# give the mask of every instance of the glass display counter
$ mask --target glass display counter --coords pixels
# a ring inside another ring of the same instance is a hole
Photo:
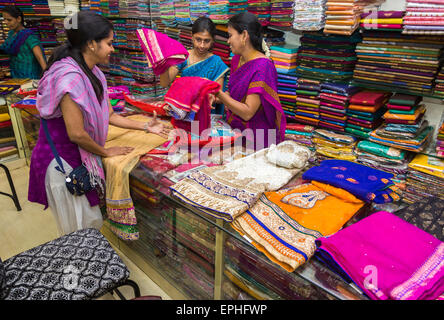
[[[173,299],[206,299],[242,300],[257,299],[262,300],[297,299],[328,300],[367,299],[358,289],[347,283],[327,268],[314,257],[304,265],[291,273],[274,263],[250,244],[249,240],[241,236],[231,228],[230,224],[219,219],[215,219],[171,196],[168,189],[154,173],[140,163],[130,174],[131,195],[135,206],[140,238],[135,241],[126,241],[119,239],[105,227],[105,233],[110,241],[129,257]],[[364,218],[368,211],[368,206],[357,214],[352,222]]]

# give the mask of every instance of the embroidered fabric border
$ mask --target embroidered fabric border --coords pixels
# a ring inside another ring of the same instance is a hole
[[[426,288],[430,283],[433,278],[439,273],[444,273],[444,243],[441,243],[435,250],[434,252],[416,272],[406,281],[400,285],[396,287],[391,291],[390,296],[395,299],[400,300],[416,299],[423,292],[427,290]]]

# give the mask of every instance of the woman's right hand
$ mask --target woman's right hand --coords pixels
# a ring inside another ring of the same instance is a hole
[[[122,147],[118,146],[120,147],[114,147],[106,148],[105,151],[106,154],[105,157],[111,157],[115,156],[124,155],[128,154],[134,150],[134,148],[130,147]]]

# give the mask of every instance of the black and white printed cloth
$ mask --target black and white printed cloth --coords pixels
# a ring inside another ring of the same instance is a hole
[[[26,251],[0,263],[0,299],[9,300],[83,300],[97,298],[124,283],[129,277],[129,270],[105,238],[98,230],[90,228],[77,231]]]

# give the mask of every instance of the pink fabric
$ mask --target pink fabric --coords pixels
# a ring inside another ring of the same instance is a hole
[[[71,99],[78,105],[83,115],[84,121],[84,129],[97,144],[104,146],[107,138],[109,122],[109,100],[106,80],[102,71],[95,65],[93,72],[101,82],[103,89],[103,100],[99,102],[91,83],[75,60],[71,57],[67,57],[53,64],[49,70],[45,72],[39,83],[36,104],[38,110],[41,117],[46,119],[50,119],[62,117],[62,113],[59,106],[61,100],[65,94],[69,94]],[[91,153],[79,147],[82,162],[86,167],[90,173],[93,185],[103,186],[102,183],[105,179],[105,175],[102,166],[101,157]]]
[[[320,238],[317,242],[319,255],[332,266],[338,267],[348,275],[370,298],[384,300],[391,299],[404,300],[437,299],[444,291],[444,243],[415,226],[388,212],[381,211],[373,214],[327,238]]]
[[[159,75],[165,72],[170,67],[182,63],[187,59],[189,54],[185,47],[179,42],[170,38],[166,35],[147,28],[137,29],[137,35],[142,48],[148,60],[152,67],[155,74]]]
[[[173,82],[164,99],[165,102],[173,106],[186,112],[194,112],[195,114],[194,120],[198,122],[199,126],[199,130],[198,134],[201,135],[202,131],[208,129],[211,125],[211,106],[209,100],[209,95],[214,94],[219,91],[221,86],[216,82],[204,78],[196,77],[180,77]],[[188,132],[191,132],[191,121],[177,120],[172,117],[172,123],[175,127],[183,129]]]

